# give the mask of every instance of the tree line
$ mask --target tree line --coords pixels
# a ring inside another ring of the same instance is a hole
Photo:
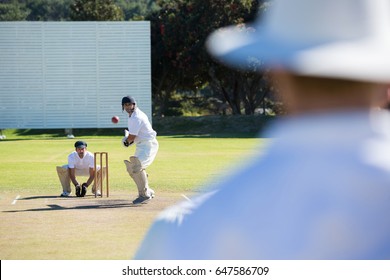
[[[213,31],[223,26],[236,25],[244,29],[269,7],[269,1],[261,0],[140,0],[0,0],[0,21],[115,21],[146,20],[151,22],[151,33],[152,83],[153,114],[157,116],[185,115],[224,114],[242,114],[251,115],[261,112],[281,113],[282,107],[273,97],[274,90],[270,85],[266,71],[239,71],[228,68],[218,63],[210,57],[205,49],[205,42],[208,35]]]

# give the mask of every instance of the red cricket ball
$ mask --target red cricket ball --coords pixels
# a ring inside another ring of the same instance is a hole
[[[119,117],[117,116],[113,116],[111,120],[113,122],[111,123],[117,124],[119,121]]]

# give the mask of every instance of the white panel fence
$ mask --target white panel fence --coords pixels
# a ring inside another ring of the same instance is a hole
[[[0,22],[0,129],[13,128],[25,129],[30,128],[104,128],[127,125],[126,114],[121,111],[121,98],[128,94],[135,98],[140,108],[151,118],[151,76],[150,43],[150,22],[141,21],[139,22]],[[114,114],[121,118],[118,125],[111,124],[111,118]]]

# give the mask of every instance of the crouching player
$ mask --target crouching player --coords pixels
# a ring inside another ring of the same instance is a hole
[[[94,156],[92,152],[87,151],[87,143],[83,141],[76,141],[74,145],[75,149],[73,152],[68,155],[68,164],[61,166],[57,166],[57,173],[62,186],[63,191],[61,195],[63,197],[67,197],[71,195],[72,189],[71,191],[70,180],[75,187],[76,197],[84,197],[87,191],[87,188],[93,183],[94,179]],[[77,177],[81,176],[88,177],[87,181],[80,185],[79,181],[77,180],[76,175]],[[102,170],[100,170],[100,166],[97,166],[98,170],[98,180],[100,177],[99,175]],[[92,193],[95,194],[95,186],[93,185],[92,189]],[[103,179],[105,176],[105,169],[103,169]],[[97,195],[101,195],[99,189]]]

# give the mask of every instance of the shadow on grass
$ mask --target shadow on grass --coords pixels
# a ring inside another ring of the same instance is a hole
[[[41,199],[45,199],[54,198],[58,198],[58,196],[34,196],[30,197],[26,197],[17,199],[18,200],[26,200]]]
[[[103,209],[126,208],[130,208],[141,207],[146,204],[147,204],[147,201],[144,202],[139,204],[133,204],[132,202],[120,200],[103,200],[99,203],[91,205],[79,205],[69,206],[65,207],[57,204],[49,204],[45,205],[48,207],[40,208],[35,208],[20,210],[13,210],[1,211],[4,213],[10,213],[31,212],[39,212],[65,210],[80,210]]]

